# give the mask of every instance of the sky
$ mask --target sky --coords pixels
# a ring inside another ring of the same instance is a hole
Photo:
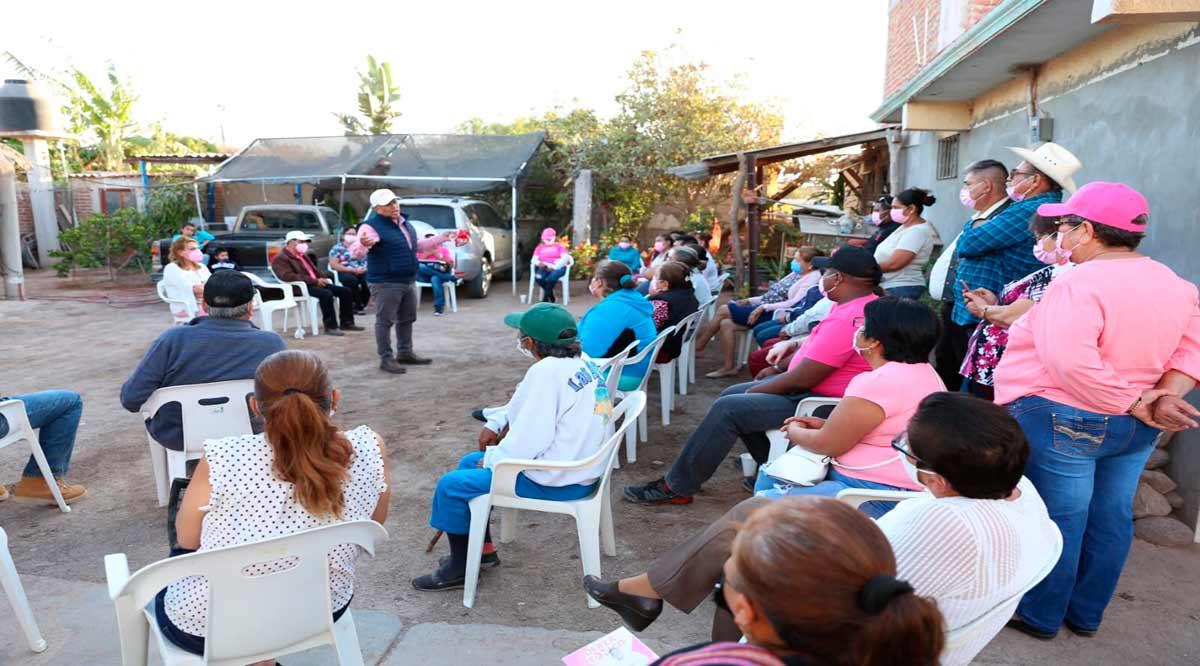
[[[746,99],[771,105],[785,117],[784,139],[798,141],[875,127],[868,116],[882,101],[887,0],[796,0],[743,5],[727,2],[660,0],[610,0],[598,3],[515,0],[505,3],[465,0],[420,3],[353,0],[318,5],[214,1],[188,4],[186,14],[175,3],[128,1],[120,3],[7,3],[0,13],[9,27],[0,46],[31,66],[52,71],[76,65],[97,80],[111,61],[139,95],[133,115],[143,126],[161,120],[166,129],[240,147],[259,137],[341,135],[334,112],[356,110],[357,69],[364,69],[367,53],[390,63],[402,115],[392,126],[397,133],[448,132],[471,116],[499,123],[557,108],[587,107],[607,117],[617,112],[614,96],[624,87],[626,71],[642,52],[677,45],[677,58],[705,62],[714,81],[725,82],[741,75]],[[0,75],[16,76],[7,62],[0,62]]]

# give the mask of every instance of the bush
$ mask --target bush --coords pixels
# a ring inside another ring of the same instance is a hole
[[[599,246],[588,242],[570,247],[570,254],[574,261],[571,271],[571,277],[574,278],[590,280],[593,274],[593,270],[599,254]]]

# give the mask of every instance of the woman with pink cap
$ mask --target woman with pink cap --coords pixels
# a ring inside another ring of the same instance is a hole
[[[533,254],[535,262],[535,280],[543,291],[542,302],[555,303],[554,288],[560,279],[565,275],[570,257],[568,248],[557,241],[557,235],[555,229],[548,227],[541,232],[541,242],[534,250]]]
[[[1040,584],[1024,596],[1009,626],[1039,639],[1051,640],[1062,625],[1081,637],[1095,634],[1114,591],[1133,538],[1132,505],[1141,472],[1162,431],[1195,427],[1196,411],[1181,400],[1200,377],[1200,303],[1196,286],[1177,276],[1168,267],[1135,251],[1148,228],[1148,205],[1142,194],[1120,183],[1093,182],[1080,188],[1066,203],[1040,204],[1037,214],[1057,219],[1057,253],[1077,266],[1053,280],[1039,303],[1010,327],[1007,348],[995,371],[995,402],[1007,406],[1031,441],[1031,452],[1026,471],[1063,535],[1063,551],[1057,566]]]

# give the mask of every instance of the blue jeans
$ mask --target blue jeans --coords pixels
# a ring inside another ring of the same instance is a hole
[[[535,281],[543,290],[543,300],[548,299],[552,294],[556,284],[567,272],[567,267],[562,267],[551,270],[547,270],[543,268],[538,268],[535,272]]]
[[[467,454],[461,459],[457,470],[449,472],[439,479],[433,498],[430,525],[449,534],[468,534],[471,520],[469,501],[490,491],[493,470],[476,467],[484,455],[483,451]],[[576,500],[588,496],[600,481],[589,484],[575,484],[557,487],[540,485],[527,479],[523,473],[518,476],[516,490],[518,496],[533,499],[564,501]]]
[[[1031,626],[1044,631],[1057,631],[1065,620],[1082,629],[1096,630],[1118,582],[1133,537],[1132,505],[1140,474],[1161,433],[1130,416],[1097,414],[1033,396],[1019,399],[1006,406],[1030,440],[1031,452],[1025,473],[1040,494],[1063,537],[1063,552],[1057,565],[1043,581],[1024,596],[1017,612]]]
[[[435,310],[439,312],[443,311],[445,306],[445,293],[443,285],[447,282],[453,283],[454,279],[452,271],[440,271],[426,265],[418,265],[418,281],[422,282],[426,282],[432,285]]]
[[[894,287],[886,290],[886,295],[901,298],[905,298],[915,300],[919,300],[926,290],[926,287],[920,286],[902,286],[900,287]]]
[[[38,439],[53,475],[57,478],[66,475],[75,443],[75,439],[82,412],[83,404],[79,394],[68,390],[52,390],[7,397],[22,400],[31,426],[39,431]],[[24,477],[39,478],[43,475],[31,455],[23,472]],[[4,417],[0,415],[0,438],[9,433],[9,425]]]
[[[755,496],[776,499],[793,495],[811,495],[827,497],[835,497],[842,490],[849,488],[887,490],[909,490],[905,489],[850,477],[840,472],[831,465],[824,480],[812,486],[797,486],[769,476],[760,469],[754,488]],[[859,509],[873,519],[877,519],[895,507],[895,502],[872,501],[863,503]]]
[[[779,332],[787,325],[771,319],[757,324],[752,329],[755,338],[759,346],[763,346],[768,340],[778,337]]]

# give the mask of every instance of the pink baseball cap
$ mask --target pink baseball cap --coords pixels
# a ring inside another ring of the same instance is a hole
[[[1096,181],[1080,187],[1065,203],[1039,205],[1036,214],[1046,217],[1059,217],[1067,215],[1075,215],[1096,223],[1134,233],[1145,233],[1147,224],[1134,224],[1134,219],[1143,215],[1148,215],[1148,203],[1142,194],[1124,184]]]
[[[556,239],[557,234],[555,229],[548,227],[543,229],[541,233],[541,238],[543,241]]]

